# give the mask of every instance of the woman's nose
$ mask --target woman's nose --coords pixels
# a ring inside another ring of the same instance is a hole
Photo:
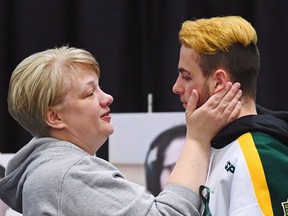
[[[103,93],[101,100],[101,104],[105,106],[110,106],[108,105],[112,104],[113,100],[114,100],[112,96],[111,95],[106,93],[102,91],[102,95]]]
[[[106,94],[107,96],[107,105],[113,104],[112,103],[114,99],[110,94]]]

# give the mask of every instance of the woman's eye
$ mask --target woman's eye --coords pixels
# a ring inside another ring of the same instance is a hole
[[[92,92],[89,92],[88,96],[90,96],[94,95],[94,91],[90,91]]]

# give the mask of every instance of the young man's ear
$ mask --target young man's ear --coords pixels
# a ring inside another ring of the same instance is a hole
[[[221,69],[219,69],[213,74],[214,90],[214,94],[220,91],[224,88],[225,88],[225,86],[229,79],[228,80],[228,76],[227,72]]]
[[[49,108],[46,115],[46,120],[48,125],[53,128],[58,129],[63,129],[65,125],[62,120],[58,112],[56,112],[58,111],[52,108]]]

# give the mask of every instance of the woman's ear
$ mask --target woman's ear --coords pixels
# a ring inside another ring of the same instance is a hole
[[[66,126],[65,125],[56,109],[50,108],[49,108],[47,112],[46,117],[47,124],[51,127],[55,129],[62,129]]]
[[[214,90],[214,94],[220,91],[224,88],[225,88],[226,83],[230,80],[228,80],[228,75],[226,71],[221,69],[218,69],[213,75]]]

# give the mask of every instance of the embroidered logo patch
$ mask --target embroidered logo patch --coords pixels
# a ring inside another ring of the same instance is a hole
[[[228,161],[225,167],[225,169],[227,172],[231,172],[233,175],[235,171],[235,166],[230,163],[232,162]]]
[[[288,197],[286,202],[282,202],[281,204],[283,209],[284,216],[288,216]]]

